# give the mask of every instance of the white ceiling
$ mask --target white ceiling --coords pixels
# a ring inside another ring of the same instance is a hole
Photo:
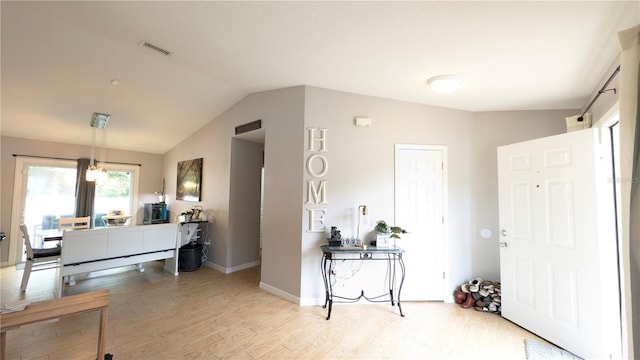
[[[616,32],[640,23],[640,2],[589,1],[485,2],[481,1],[405,2],[174,2],[164,1],[118,2],[98,1],[49,2],[1,1],[1,135],[88,145],[91,139],[90,116],[95,111],[112,115],[108,127],[108,147],[162,154],[252,92],[301,85],[312,86],[471,111],[524,110],[582,108],[618,55]],[[435,95],[424,83],[431,76],[452,73],[464,77],[464,84],[454,95]],[[173,52],[168,58],[139,45],[142,39]],[[114,78],[121,82],[117,87],[109,82]]]

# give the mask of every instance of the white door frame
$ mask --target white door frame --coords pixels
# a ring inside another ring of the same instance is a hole
[[[65,165],[70,165],[70,167],[77,167],[77,161],[73,160],[55,159],[31,157],[26,157],[16,156],[15,172],[14,177],[14,187],[12,207],[12,217],[10,229],[9,246],[9,254],[7,264],[2,265],[15,265],[17,261],[21,260],[22,256],[22,237],[19,230],[19,225],[23,218],[23,211],[25,198],[21,195],[26,191],[26,183],[28,175],[24,172],[25,166],[49,166],[53,167]]]
[[[395,164],[398,164],[399,156],[401,150],[421,150],[438,151],[442,152],[442,215],[443,213],[442,225],[441,254],[438,254],[442,261],[441,266],[443,273],[443,278],[441,292],[441,298],[446,301],[452,296],[449,295],[448,277],[450,264],[449,259],[448,223],[448,157],[447,153],[448,147],[445,145],[426,145],[404,144],[395,144],[395,151],[394,158]],[[399,220],[395,218],[398,213],[398,200],[395,194],[395,184],[394,187],[394,224]],[[395,181],[397,184],[397,172],[394,172]]]

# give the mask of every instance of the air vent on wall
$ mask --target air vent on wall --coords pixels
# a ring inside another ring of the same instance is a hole
[[[140,42],[139,45],[146,47],[152,50],[160,53],[166,56],[168,56],[172,54],[173,53],[160,47],[143,40],[143,41]]]

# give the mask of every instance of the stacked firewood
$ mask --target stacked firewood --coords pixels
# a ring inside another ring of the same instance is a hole
[[[501,313],[501,286],[499,282],[486,281],[480,278],[474,278],[467,283],[463,284],[456,289],[454,293],[455,302],[465,308],[473,308],[479,311],[489,312],[499,314]]]

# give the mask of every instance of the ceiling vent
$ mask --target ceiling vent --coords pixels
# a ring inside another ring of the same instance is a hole
[[[143,40],[143,41],[140,42],[139,45],[146,47],[154,51],[162,54],[165,56],[169,56],[173,53],[160,47]]]

